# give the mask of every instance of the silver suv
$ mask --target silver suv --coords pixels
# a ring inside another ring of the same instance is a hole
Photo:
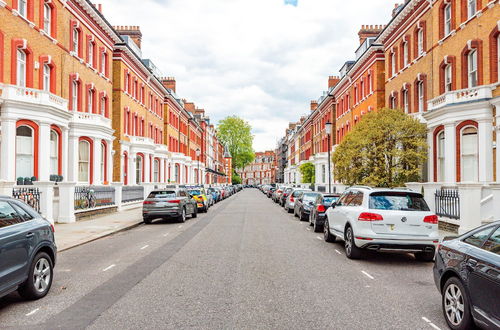
[[[191,215],[192,219],[197,217],[197,203],[185,188],[170,188],[163,190],[156,190],[152,191],[143,203],[143,219],[144,223],[149,224],[151,223],[153,219],[160,218],[166,219],[167,218],[174,218],[181,222],[186,222],[186,215]]]
[[[327,210],[327,218],[324,225],[324,240],[331,243],[337,239],[344,240],[346,256],[352,259],[361,258],[365,249],[376,251],[397,251],[414,253],[417,260],[432,261],[434,257],[436,247],[439,241],[438,226],[438,217],[431,212],[422,194],[406,189],[396,189],[361,187],[352,187],[345,191],[336,203]]]

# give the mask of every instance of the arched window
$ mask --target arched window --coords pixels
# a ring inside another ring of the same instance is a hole
[[[174,171],[174,182],[179,183],[180,171],[180,166],[179,164],[175,164]]]
[[[157,159],[154,160],[153,175],[153,181],[155,182],[159,182],[159,175],[160,167],[159,160]]]
[[[436,154],[437,156],[437,169],[436,167],[437,174],[437,178],[438,182],[444,182],[445,180],[445,135],[444,130],[437,135],[437,150]]]
[[[33,176],[34,172],[34,132],[32,128],[28,126],[23,125],[16,128],[16,175],[19,177],[29,177]]]
[[[18,49],[17,52],[17,79],[16,83],[17,85],[22,87],[26,87],[26,77],[27,69],[26,71],[27,63],[27,55],[24,50]]]
[[[78,181],[88,183],[90,182],[90,154],[91,156],[90,143],[85,140],[79,140],[79,151],[78,174]]]
[[[60,143],[59,139],[59,135],[55,130],[51,130],[50,135],[50,174],[52,175],[59,174],[59,143]]]
[[[472,126],[467,126],[461,130],[461,139],[460,143],[461,147],[461,181],[478,181],[478,131],[476,127]]]
[[[143,181],[143,159],[142,155],[137,155],[136,160],[136,184],[141,184]]]

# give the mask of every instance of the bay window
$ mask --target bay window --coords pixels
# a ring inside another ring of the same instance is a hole
[[[461,181],[478,181],[478,136],[477,127],[470,126],[463,129],[461,133]]]
[[[59,161],[59,136],[56,131],[52,130],[51,129],[50,136],[50,172],[53,176],[54,175],[59,173],[59,165],[58,167]]]
[[[33,176],[34,172],[34,132],[32,128],[28,126],[22,125],[24,126],[19,126],[16,130],[16,177],[29,177]]]
[[[78,181],[88,183],[90,178],[90,145],[88,141],[82,140],[79,143],[79,147],[78,170]]]
[[[438,134],[437,139],[437,149],[436,153],[437,157],[437,169],[436,167],[437,175],[437,181],[440,182],[444,182],[445,180],[445,134],[443,130],[442,132]]]

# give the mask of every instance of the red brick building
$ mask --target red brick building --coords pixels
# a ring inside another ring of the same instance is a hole
[[[241,176],[243,184],[255,185],[260,184],[270,184],[276,182],[276,153],[273,151],[266,151],[264,152],[259,152],[255,153],[255,158],[254,162],[248,165],[242,170],[237,170],[238,174]]]

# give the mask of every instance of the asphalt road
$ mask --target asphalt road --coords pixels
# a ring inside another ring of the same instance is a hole
[[[432,264],[415,261],[412,255],[374,254],[364,260],[354,261],[346,259],[342,245],[325,243],[321,234],[313,233],[306,222],[300,222],[254,188],[248,189],[211,208],[209,212],[183,224],[164,222],[139,227],[60,253],[52,290],[46,298],[33,302],[22,301],[16,293],[0,299],[0,328],[29,329],[322,329],[447,329],[441,310],[440,297],[432,280]]]

